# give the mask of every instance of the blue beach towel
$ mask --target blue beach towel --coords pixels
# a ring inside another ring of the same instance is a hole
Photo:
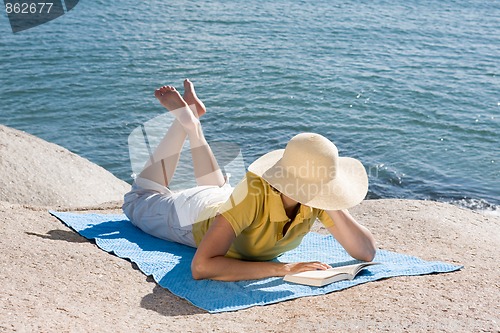
[[[88,239],[95,239],[97,245],[105,251],[114,253],[119,257],[129,259],[136,264],[144,274],[151,275],[158,284],[176,295],[189,301],[194,305],[211,313],[233,311],[259,305],[265,305],[306,296],[320,295],[340,290],[360,284],[390,277],[408,275],[418,275],[456,271],[463,267],[445,263],[425,261],[415,257],[379,249],[374,260],[383,264],[369,267],[363,271],[352,281],[341,281],[322,287],[314,287],[284,282],[282,278],[271,278],[233,282],[224,282],[208,280],[197,281],[192,278],[190,268],[195,249],[183,245],[162,240],[149,235],[132,225],[125,215],[97,214],[82,214],[50,211],[50,213]],[[314,233],[308,233],[298,248],[286,253],[277,259],[282,262],[321,261],[335,266],[354,263],[353,260],[333,237]]]

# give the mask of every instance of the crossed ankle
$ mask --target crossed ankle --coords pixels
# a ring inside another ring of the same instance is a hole
[[[192,131],[197,129],[197,128],[200,124],[199,120],[194,114],[190,106],[183,106],[185,107],[178,108],[174,110],[170,110],[170,111],[187,131]]]
[[[199,117],[197,107],[195,104],[190,104],[188,105],[194,116],[199,119]]]

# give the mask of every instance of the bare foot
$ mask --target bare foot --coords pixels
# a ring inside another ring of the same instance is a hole
[[[155,91],[155,96],[165,108],[171,112],[188,132],[192,130],[196,130],[199,124],[199,120],[195,116],[191,110],[188,105],[180,95],[178,91],[172,86],[163,86]]]
[[[192,111],[196,112],[198,117],[200,117],[204,114],[206,113],[206,108],[202,101],[196,95],[193,83],[188,79],[184,79],[184,93],[183,97],[186,103],[191,107],[195,104],[196,109]]]
[[[184,107],[188,106],[187,104],[180,95],[178,91],[174,87],[170,86],[164,86],[155,90],[155,96],[160,102],[164,107],[171,111]]]

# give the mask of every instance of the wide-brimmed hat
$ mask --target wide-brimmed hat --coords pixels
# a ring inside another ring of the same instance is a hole
[[[302,133],[293,137],[283,149],[272,151],[260,157],[249,166],[248,170],[261,177],[277,190],[292,199],[302,204],[315,208],[326,210],[338,210],[353,207],[364,199],[368,190],[368,178],[365,168],[357,159],[346,157],[339,157],[337,147],[329,140],[321,135],[313,133]]]

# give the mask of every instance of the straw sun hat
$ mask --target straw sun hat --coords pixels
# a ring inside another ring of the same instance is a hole
[[[302,204],[315,208],[327,210],[337,210],[349,208],[356,205],[362,201],[368,192],[368,178],[364,166],[357,159],[346,157],[339,157],[337,147],[328,139],[318,134],[312,133],[302,133],[293,137],[283,149],[272,151],[260,157],[249,166],[248,170],[261,177],[277,190],[292,199]]]

